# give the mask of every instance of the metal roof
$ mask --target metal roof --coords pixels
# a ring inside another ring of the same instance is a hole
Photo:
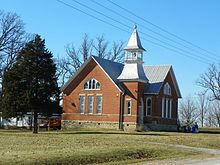
[[[162,82],[164,81],[171,67],[171,65],[160,65],[156,66],[144,66],[144,71],[146,75],[146,76],[149,80],[149,83],[153,83]]]
[[[137,27],[136,24],[129,40],[127,46],[123,49],[128,51],[131,50],[145,51],[145,50],[142,45],[137,31]]]
[[[174,84],[175,89],[179,98],[181,95],[175,76],[171,65],[160,65],[158,66],[144,66],[144,72],[149,81],[148,83],[148,87],[145,93],[151,94],[155,94],[159,93],[160,90],[167,75],[169,71],[171,72],[171,76]],[[123,64],[104,59],[95,56],[91,56],[81,67],[65,85],[63,86],[61,90],[64,91],[68,86],[77,76],[83,69],[85,67],[86,67],[89,62],[89,61],[93,59],[101,68],[106,74],[113,82],[120,91],[124,91],[123,87],[120,85],[120,81],[117,79],[119,75],[120,75],[122,71],[124,66]]]
[[[175,75],[171,65],[159,65],[157,66],[144,66],[144,71],[149,80],[148,89],[144,92],[147,93],[151,94],[155,94],[159,93],[159,92],[168,73],[169,72],[170,72],[172,80],[174,84],[174,87],[177,93],[178,98],[181,98],[181,95]]]
[[[142,64],[138,63],[129,63],[125,64],[123,69],[119,77],[118,76],[118,80],[123,81],[135,81],[144,82],[148,82],[148,80],[144,72]]]

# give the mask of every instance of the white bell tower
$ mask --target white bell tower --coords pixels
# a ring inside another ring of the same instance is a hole
[[[142,47],[141,42],[137,31],[137,27],[136,24],[126,47],[124,48],[125,52],[125,64],[121,74],[120,74],[118,78],[121,82],[125,82],[125,81],[129,82],[130,81],[134,82],[134,81],[146,83],[148,80],[144,72],[143,65],[143,52],[146,50]]]

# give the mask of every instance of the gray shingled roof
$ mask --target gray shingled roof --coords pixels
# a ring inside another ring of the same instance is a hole
[[[160,90],[167,75],[171,68],[171,65],[161,65],[157,66],[144,66],[144,71],[146,76],[149,80],[149,82],[147,90],[144,92],[150,94],[155,94],[159,93]]]
[[[145,50],[142,45],[137,31],[137,27],[135,26],[130,38],[127,45],[124,49],[125,50],[132,50],[130,49],[135,50],[140,50],[145,51]]]
[[[171,65],[160,65],[158,66],[144,66],[144,70],[145,74],[149,81],[148,86],[148,87],[145,92],[145,93],[150,94],[155,94],[159,93],[161,87],[169,71],[171,71],[171,76],[173,76],[175,87],[180,98],[181,96],[179,89],[176,81],[175,76],[173,72],[172,67]],[[120,85],[120,81],[117,79],[118,77],[121,73],[123,69],[124,65],[120,63],[115,62],[97,57],[95,56],[91,56],[93,57],[89,58],[85,65],[82,66],[83,68],[80,68],[78,72],[66,83],[62,89],[63,90],[67,87],[70,82],[74,80],[78,73],[84,68],[89,61],[93,59],[104,71],[107,75],[115,84],[121,91],[125,91],[124,90]]]
[[[149,83],[154,83],[163,82],[166,77],[168,73],[171,68],[171,65],[161,65],[157,66],[144,66],[144,71],[147,78],[149,79]]]
[[[106,73],[114,82],[118,87],[119,89],[123,91],[123,89],[120,85],[120,83],[118,79],[117,79],[118,77],[121,73],[123,69],[124,65],[120,63],[115,62],[101,58],[100,58],[96,56],[92,56],[92,57],[98,64]]]

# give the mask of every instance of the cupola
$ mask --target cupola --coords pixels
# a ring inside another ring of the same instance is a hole
[[[118,79],[121,81],[133,81],[144,82],[148,82],[148,80],[144,72],[143,65],[143,53],[145,50],[142,46],[138,33],[136,24],[132,33],[127,45],[124,49],[125,53],[125,62],[124,67],[121,74],[119,75]]]

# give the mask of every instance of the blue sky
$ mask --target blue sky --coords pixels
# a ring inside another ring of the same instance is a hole
[[[139,33],[143,46],[147,51],[144,55],[145,65],[168,64],[172,64],[183,97],[197,92],[202,89],[196,85],[196,81],[208,68],[211,63],[218,63],[220,58],[220,0],[134,0],[111,0],[111,1],[135,14],[130,14],[106,0],[77,0],[81,3],[118,21],[116,22],[92,11],[76,3],[75,0],[60,0],[72,6],[120,28],[120,29],[111,26],[101,21],[95,19],[70,7],[66,6],[55,0],[0,0],[0,10],[7,12],[14,12],[18,14],[24,22],[27,32],[41,35],[46,41],[47,48],[52,52],[55,57],[60,56],[66,56],[65,47],[68,43],[73,43],[76,47],[80,44],[85,33],[91,38],[104,34],[106,39],[110,42],[117,41],[124,41],[126,45],[131,33],[134,23],[137,24]],[[199,49],[182,41],[147,23],[147,21],[202,48]],[[175,52],[157,45],[164,45],[164,42],[168,43],[167,47],[171,46],[180,48]],[[116,12],[114,13],[93,2],[97,2]],[[164,38],[161,35],[172,40],[175,40],[178,44]],[[147,30],[150,29],[159,34],[160,36]],[[212,53],[203,52],[203,49],[207,50]],[[185,51],[180,54],[180,49]],[[143,19],[135,17],[138,16]]]

